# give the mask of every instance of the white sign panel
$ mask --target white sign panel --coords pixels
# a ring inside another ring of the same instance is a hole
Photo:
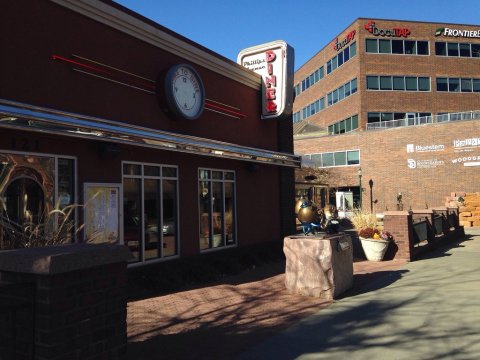
[[[294,63],[293,49],[284,41],[279,40],[269,43],[260,45],[242,50],[237,57],[237,63],[261,75],[262,77],[262,119],[272,119],[291,115],[293,103],[293,61]]]

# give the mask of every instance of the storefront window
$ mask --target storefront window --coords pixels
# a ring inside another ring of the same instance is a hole
[[[199,230],[200,250],[219,248],[236,244],[235,227],[235,174],[230,171],[199,169]]]
[[[70,229],[65,233],[61,233],[62,241],[67,242],[73,241],[73,237],[75,233],[75,212],[71,206],[68,220],[63,218],[60,211],[53,211],[56,205],[62,211],[68,206],[74,204],[76,194],[75,189],[76,185],[75,176],[75,160],[70,158],[22,153],[0,153],[0,207],[1,215],[10,222],[13,226],[17,226],[19,231],[23,232],[25,227],[41,229],[43,238],[47,238],[60,228],[59,224],[65,220],[73,224],[63,227]],[[0,233],[0,243],[3,241]]]
[[[139,164],[123,163],[123,170],[124,242],[129,248],[134,256],[134,262],[141,262],[178,255],[178,234],[177,197],[178,191],[177,180],[177,167],[148,164]]]

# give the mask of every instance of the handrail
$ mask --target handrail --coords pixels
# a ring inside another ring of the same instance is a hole
[[[378,130],[401,127],[410,126],[414,126],[438,123],[448,122],[455,121],[476,120],[480,120],[480,110],[476,110],[472,111],[452,113],[440,114],[432,116],[417,117],[411,118],[406,118],[394,120],[376,122],[372,123],[368,123],[366,126],[366,131],[374,130]]]

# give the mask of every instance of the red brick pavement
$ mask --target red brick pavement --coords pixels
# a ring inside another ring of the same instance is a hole
[[[284,263],[272,263],[228,278],[217,284],[128,303],[127,315],[128,331],[128,358],[133,360],[148,359],[229,359],[270,336],[290,326],[301,319],[328,306],[331,302],[320,299],[288,294],[284,285]],[[378,262],[359,261],[354,263],[354,288],[346,296],[358,293],[360,288],[374,278],[394,271],[404,264],[403,260]]]

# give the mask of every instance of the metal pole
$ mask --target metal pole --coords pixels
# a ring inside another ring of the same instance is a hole
[[[359,204],[359,208],[362,209],[362,176],[361,174],[357,175],[359,176],[359,185],[360,191]]]
[[[373,180],[371,179],[369,180],[370,194],[370,200],[371,214],[373,214],[373,189],[372,191],[373,187]]]

